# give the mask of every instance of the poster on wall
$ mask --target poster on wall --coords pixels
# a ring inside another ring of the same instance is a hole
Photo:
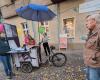
[[[84,13],[94,11],[100,10],[100,0],[90,0],[92,1],[85,2],[79,5],[79,13]]]
[[[67,50],[67,34],[60,34],[60,46],[58,47],[62,48],[66,48]]]

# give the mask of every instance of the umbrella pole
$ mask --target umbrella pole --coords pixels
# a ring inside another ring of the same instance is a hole
[[[39,57],[40,63],[42,63],[41,52],[41,45],[39,45]],[[38,24],[38,32],[39,30],[39,17],[38,12],[37,10],[37,14]],[[40,32],[39,34],[39,43],[40,41]]]
[[[39,21],[38,23],[38,32],[39,30]],[[40,41],[40,32],[39,34],[39,43]]]
[[[37,15],[38,27],[38,33],[39,31],[39,20],[38,9],[37,11]],[[40,41],[40,32],[39,34],[39,43]]]
[[[39,59],[40,63],[42,63],[41,52],[41,45],[39,45]],[[38,32],[39,30],[39,21],[38,23]],[[40,32],[39,34],[39,43],[40,41]]]

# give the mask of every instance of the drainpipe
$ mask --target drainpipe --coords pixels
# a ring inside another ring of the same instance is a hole
[[[57,7],[57,21],[58,33],[58,47],[60,51],[59,45],[60,47],[60,4],[58,2]]]

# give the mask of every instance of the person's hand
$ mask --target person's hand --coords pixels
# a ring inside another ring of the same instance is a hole
[[[95,64],[97,63],[97,61],[92,59],[92,63]]]

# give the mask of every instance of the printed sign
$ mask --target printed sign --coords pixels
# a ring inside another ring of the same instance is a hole
[[[79,5],[79,13],[81,13],[93,11],[100,10],[100,0],[94,0],[92,1],[86,2],[82,4]]]
[[[42,34],[45,32],[45,27],[44,26],[40,26],[38,31],[41,35]]]
[[[67,48],[67,37],[65,33],[64,35],[60,35],[60,46],[58,47],[63,48]]]

